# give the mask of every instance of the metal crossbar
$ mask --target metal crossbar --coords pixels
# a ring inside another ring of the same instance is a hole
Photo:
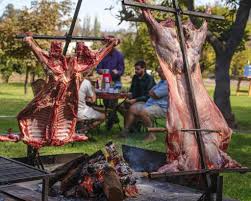
[[[123,0],[122,2],[124,5],[137,7],[140,8],[150,9],[159,11],[164,12],[169,12],[175,14],[177,13],[177,10],[174,8],[166,7],[158,5],[151,5],[143,3],[141,3],[129,0]],[[199,12],[192,11],[186,10],[187,11],[180,10],[180,13],[183,15],[187,15],[191,16],[207,18],[211,19],[220,20],[224,20],[224,18],[223,16],[213,15],[208,14]]]
[[[31,36],[35,39],[39,39],[54,40],[66,40],[68,39],[77,41],[75,40],[86,40],[86,41],[90,40],[95,41],[95,40],[97,41],[101,41],[106,39],[102,37],[98,37],[84,36],[56,36],[40,35],[33,35]],[[18,39],[22,39],[27,36],[24,34],[20,34],[22,35],[17,35],[16,38]]]
[[[101,41],[106,39],[103,37],[82,36],[74,36],[72,35],[75,27],[76,21],[79,13],[80,7],[81,9],[82,0],[78,0],[77,4],[72,21],[70,27],[69,31],[68,32],[65,36],[57,36],[39,35],[35,35],[31,36],[35,39],[39,39],[54,40],[66,40],[63,52],[63,55],[66,55],[69,45],[72,40],[84,40]],[[22,39],[27,36],[25,34],[21,34],[16,36],[17,39]]]
[[[82,2],[82,0],[78,0],[78,1],[74,14],[71,24],[69,31],[66,36],[67,36],[65,46],[63,51],[63,55],[66,55],[68,49],[69,43],[70,45],[72,35],[75,27],[76,22],[79,12]]]

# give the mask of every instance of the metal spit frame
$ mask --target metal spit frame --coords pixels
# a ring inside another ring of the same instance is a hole
[[[181,16],[184,15],[199,17],[218,20],[224,20],[224,17],[220,16],[213,15],[192,11],[184,11],[179,7],[178,0],[172,0],[173,8],[165,7],[164,6],[150,5],[145,3],[141,3],[129,0],[122,0],[122,4],[126,6],[139,7],[137,8],[155,10],[163,12],[172,12],[175,16],[179,39],[184,63],[184,67],[186,82],[188,89],[189,102],[192,112],[192,118],[194,125],[195,129],[188,129],[184,128],[182,132],[195,132],[197,142],[199,151],[202,170],[193,172],[194,173],[203,175],[206,181],[207,189],[203,195],[201,196],[200,201],[204,200],[213,201],[213,188],[212,179],[209,175],[213,172],[208,169],[206,162],[205,147],[202,136],[202,132],[208,132],[206,133],[215,132],[220,132],[216,131],[207,129],[201,129],[199,116],[195,98],[194,92],[188,61],[185,45],[185,40],[184,33],[182,27]],[[216,194],[216,201],[222,201],[223,180],[223,176],[219,176],[219,172],[216,172],[217,177],[216,182],[217,187]],[[171,176],[175,173],[171,173],[168,175],[160,175],[163,176]],[[185,174],[185,172],[181,172],[181,176]],[[143,20],[141,18],[139,21]]]
[[[102,41],[106,39],[103,37],[83,36],[73,36],[73,33],[78,15],[81,7],[82,1],[83,0],[78,0],[77,5],[75,9],[74,15],[71,23],[69,31],[64,35],[66,36],[58,36],[38,35],[33,35],[32,37],[35,39],[55,40],[64,40],[66,41],[63,52],[63,55],[66,55],[69,45],[72,40],[85,40],[90,41],[88,40],[97,41]],[[27,154],[28,164],[35,166],[43,170],[44,170],[44,167],[40,157],[39,152],[37,149],[35,149],[28,145],[27,150]],[[22,39],[28,35],[23,34],[15,36],[18,39]]]

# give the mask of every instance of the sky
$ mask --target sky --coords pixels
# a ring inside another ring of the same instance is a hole
[[[80,20],[84,18],[84,16],[89,15],[91,18],[93,23],[93,19],[97,16],[101,24],[101,30],[104,31],[115,31],[121,29],[128,29],[129,25],[128,23],[124,22],[120,25],[118,25],[119,21],[115,17],[118,11],[121,7],[121,4],[117,3],[117,6],[116,3],[119,0],[83,0],[82,3],[81,9],[78,16]],[[11,3],[17,8],[30,7],[31,5],[31,1],[33,0],[0,0],[0,16],[4,10],[5,6]],[[195,0],[195,4],[199,5],[204,4],[214,4],[216,0]],[[105,8],[109,8],[112,4],[115,7],[112,12],[105,10]],[[73,0],[73,2],[77,3],[77,0]],[[75,8],[76,4],[73,7]]]

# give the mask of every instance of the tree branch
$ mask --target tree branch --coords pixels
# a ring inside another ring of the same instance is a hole
[[[240,5],[239,7],[236,15],[236,19],[233,25],[231,30],[229,39],[227,41],[226,47],[230,54],[233,54],[234,52],[234,51],[240,43],[243,37],[246,25],[249,17],[251,6],[251,1],[249,0],[242,0],[240,1]]]
[[[217,54],[221,51],[223,51],[224,47],[223,43],[221,42],[220,41],[211,31],[208,31],[207,34],[207,41],[211,44],[214,49],[216,54]]]

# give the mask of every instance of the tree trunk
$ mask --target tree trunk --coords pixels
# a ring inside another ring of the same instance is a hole
[[[9,81],[10,76],[3,76],[4,82],[5,83],[7,83],[8,85]]]
[[[31,73],[32,77],[31,78],[31,82],[34,82],[35,81],[35,77],[36,75],[34,71],[32,72]]]
[[[216,37],[216,36],[209,32],[207,38],[209,42],[213,47],[216,53],[216,67],[215,71],[216,79],[216,83],[214,97],[214,101],[221,111],[228,124],[232,128],[236,128],[237,126],[234,120],[234,115],[232,114],[230,100],[230,79],[229,70],[232,58],[237,47],[240,43],[243,37],[245,28],[247,24],[249,14],[251,6],[251,0],[240,0],[239,8],[238,8],[235,21],[230,31],[229,32],[229,36],[227,40],[223,42]]]
[[[231,56],[227,55],[226,53],[222,51],[221,53],[217,55],[216,60],[215,74],[215,78],[216,84],[214,94],[214,101],[218,107],[221,111],[224,117],[228,124],[231,128],[236,128],[236,124],[235,122],[234,115],[232,114],[230,98],[231,91],[230,86],[230,80],[229,69],[231,60]]]
[[[26,96],[27,92],[27,88],[29,75],[30,67],[26,67],[26,72],[24,86],[24,93]]]

